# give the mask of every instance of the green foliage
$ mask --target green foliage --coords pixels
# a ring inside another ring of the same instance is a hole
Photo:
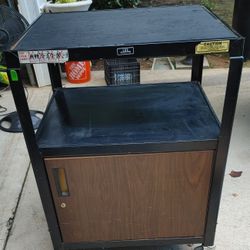
[[[137,7],[140,2],[140,0],[93,0],[93,2],[91,6],[91,9],[95,9],[99,10],[104,9],[109,9],[126,8],[132,8]]]
[[[202,4],[207,7],[207,8],[212,9],[216,6],[215,5],[211,0],[201,0],[201,4]]]

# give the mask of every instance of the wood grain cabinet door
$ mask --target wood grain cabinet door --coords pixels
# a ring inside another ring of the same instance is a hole
[[[213,157],[214,151],[206,151],[204,152],[188,152],[144,154],[70,158],[45,159],[49,179],[63,239],[65,243],[78,242],[84,242],[124,240],[151,239],[175,237],[203,236],[205,225]]]

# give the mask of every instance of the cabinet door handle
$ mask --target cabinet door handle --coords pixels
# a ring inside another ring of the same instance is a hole
[[[67,180],[66,173],[64,168],[53,168],[53,174],[57,191],[59,196],[64,197],[68,196],[70,195]]]

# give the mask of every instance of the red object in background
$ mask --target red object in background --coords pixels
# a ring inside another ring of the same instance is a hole
[[[90,67],[91,69],[90,62],[91,61],[71,61],[65,63],[65,67],[67,78],[67,79],[70,83],[74,83],[76,84],[88,82],[90,79],[91,72]]]

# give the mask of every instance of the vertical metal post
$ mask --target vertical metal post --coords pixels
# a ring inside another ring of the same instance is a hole
[[[250,1],[248,0],[235,0],[234,14],[233,17],[233,28],[238,32],[244,37],[246,38],[246,40],[244,50],[244,58],[246,59],[250,59]]]
[[[234,57],[230,59],[230,64],[228,80],[225,99],[224,106],[223,114],[222,118],[221,131],[218,144],[217,153],[215,160],[214,171],[211,186],[209,202],[207,218],[207,222],[205,234],[205,239],[204,246],[210,246],[214,244],[214,240],[217,221],[220,202],[223,183],[226,165],[229,147],[234,118],[236,107],[240,83],[244,57]]]
[[[203,67],[204,59],[204,55],[194,55],[192,61],[192,72],[191,81],[198,81],[201,85],[202,83]]]
[[[24,90],[20,76],[20,66],[18,58],[14,53],[7,53],[6,51],[5,56],[6,60],[8,69],[7,71],[14,100],[19,117],[22,127],[25,140],[35,176],[38,188],[42,202],[49,228],[49,229],[54,247],[54,249],[58,250],[62,250],[62,242],[56,214],[52,197],[50,189],[43,159],[39,151],[33,127],[29,109]]]
[[[48,64],[48,68],[50,77],[51,78],[52,90],[55,91],[55,89],[60,88],[62,88],[62,84],[60,72],[60,65],[58,64],[50,63],[52,64]]]

